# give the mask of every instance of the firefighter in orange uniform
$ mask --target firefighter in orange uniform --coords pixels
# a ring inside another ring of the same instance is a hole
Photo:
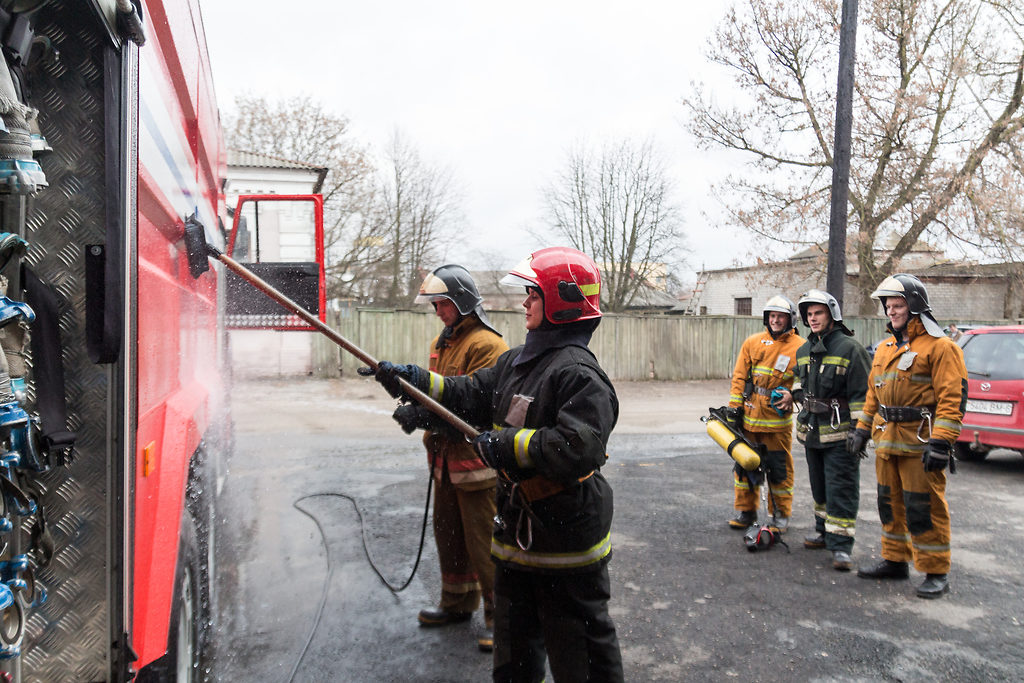
[[[849,438],[853,450],[861,450],[869,437],[875,444],[879,515],[882,523],[881,562],[858,569],[862,578],[908,579],[908,562],[912,559],[917,570],[927,574],[916,594],[923,598],[938,598],[948,591],[951,530],[948,504],[945,495],[947,466],[955,472],[953,447],[961,429],[967,394],[967,374],[961,349],[945,335],[932,315],[926,289],[917,276],[897,274],[883,280],[871,297],[881,300],[890,321],[889,329],[894,335],[878,347],[870,373],[868,390],[863,415]]]
[[[423,438],[435,482],[433,527],[441,569],[442,590],[439,609],[423,609],[417,616],[422,627],[437,627],[468,620],[483,598],[486,632],[478,638],[479,649],[489,652],[493,647],[493,590],[494,568],[490,555],[493,520],[496,513],[495,500],[496,473],[481,460],[473,446],[416,403],[399,406],[394,417],[408,433],[420,427],[428,428]],[[415,302],[432,304],[445,326],[441,334],[431,342],[429,370],[447,376],[467,375],[492,365],[509,348],[491,325],[481,306],[482,301],[474,281],[466,269],[458,265],[443,265],[425,278]]]
[[[772,518],[768,523],[783,532],[787,529],[791,514],[795,476],[791,449],[793,425],[791,389],[795,378],[796,352],[805,341],[796,331],[797,310],[792,301],[780,294],[769,298],[763,309],[764,331],[750,336],[744,341],[733,372],[729,405],[725,417],[737,428],[741,427],[748,441],[766,446],[765,469],[770,494],[768,498]],[[734,468],[735,509],[739,512],[728,522],[731,527],[742,531],[757,521],[759,486],[758,476],[748,472],[737,464]]]

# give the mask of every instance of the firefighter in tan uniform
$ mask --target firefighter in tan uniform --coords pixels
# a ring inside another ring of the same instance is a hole
[[[442,626],[468,620],[483,598],[486,632],[478,640],[479,649],[489,652],[493,646],[493,590],[494,568],[490,555],[493,520],[496,513],[495,500],[496,473],[482,461],[473,446],[419,405],[409,404],[398,407],[394,417],[408,433],[419,427],[428,428],[424,440],[435,483],[433,525],[441,571],[442,589],[439,608],[421,610],[417,618],[424,627]],[[431,342],[429,370],[445,376],[469,375],[479,369],[490,367],[508,347],[491,325],[481,306],[482,300],[470,275],[461,265],[445,265],[434,270],[424,281],[414,302],[432,304],[445,326],[441,334]]]
[[[879,515],[882,523],[881,562],[858,569],[860,577],[904,579],[909,577],[908,562],[912,559],[917,570],[927,574],[916,594],[923,598],[937,598],[947,592],[950,563],[950,515],[945,493],[947,465],[954,472],[953,446],[960,432],[967,396],[967,374],[961,349],[944,334],[932,315],[925,287],[915,275],[897,274],[885,279],[871,296],[880,300],[889,318],[892,337],[878,347],[872,367],[863,415],[850,438],[853,449],[862,449],[869,437],[875,444]]]
[[[784,532],[788,526],[791,513],[795,477],[791,449],[793,425],[791,389],[795,378],[796,351],[805,341],[796,331],[796,307],[787,297],[777,295],[770,298],[763,308],[764,331],[750,336],[744,341],[735,365],[726,417],[737,428],[741,427],[746,438],[754,444],[764,444],[769,507],[772,517],[769,523]],[[760,480],[758,473],[749,473],[737,464],[733,471],[736,516],[729,520],[730,527],[742,530],[756,522]]]

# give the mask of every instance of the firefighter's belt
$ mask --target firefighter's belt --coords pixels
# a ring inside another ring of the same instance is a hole
[[[536,475],[519,483],[519,488],[526,500],[531,503],[538,500],[546,498],[566,490],[568,487],[562,484],[549,479],[540,475]],[[578,482],[583,482],[594,474],[594,470],[588,474],[578,479]]]
[[[768,389],[758,386],[753,386],[753,392],[763,396],[771,397],[772,390]]]
[[[804,402],[805,407],[810,413],[817,414],[824,414],[831,413],[835,407],[844,408],[848,409],[849,405],[848,401],[842,398],[822,399],[811,397],[805,397]]]
[[[878,410],[878,415],[886,422],[892,422],[896,423],[907,422],[915,422],[924,419],[926,415],[934,415],[934,408],[930,407],[902,406],[893,406],[879,405]]]

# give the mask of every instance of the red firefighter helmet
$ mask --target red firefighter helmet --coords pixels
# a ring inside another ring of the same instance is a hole
[[[545,318],[554,325],[601,317],[600,304],[600,271],[592,259],[578,250],[567,247],[551,247],[536,251],[514,268],[501,280],[501,284],[539,288],[543,294]]]

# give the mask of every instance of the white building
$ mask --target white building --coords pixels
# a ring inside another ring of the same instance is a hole
[[[328,169],[302,162],[288,160],[257,153],[228,150],[225,188],[226,202],[232,217],[239,195],[251,194],[304,195],[320,193]],[[313,332],[251,329],[232,329],[228,332],[234,375],[245,378],[305,375],[313,372]],[[312,238],[308,231],[309,215],[291,215],[304,208],[291,204],[283,211],[263,216],[259,231],[259,261],[294,260],[312,252]],[[236,241],[234,256],[239,261],[255,260],[256,243],[249,243],[247,236],[240,236]]]
[[[1020,278],[1011,264],[978,264],[951,262],[942,252],[920,242],[902,259],[897,271],[917,275],[927,287],[931,305],[937,318],[967,321],[984,321],[1019,318],[1022,313]],[[760,315],[764,303],[773,295],[781,293],[796,302],[803,292],[813,288],[826,289],[827,245],[817,245],[782,261],[700,272],[688,313],[700,315]],[[859,273],[855,255],[849,255],[845,280],[844,315],[869,317],[882,316],[880,305],[859,311],[856,295]]]

